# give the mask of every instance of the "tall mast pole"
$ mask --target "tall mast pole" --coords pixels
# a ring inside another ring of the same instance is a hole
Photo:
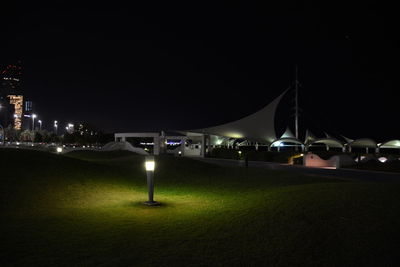
[[[297,140],[299,138],[298,133],[298,114],[299,116],[298,109],[298,68],[296,64],[295,71],[295,136]]]

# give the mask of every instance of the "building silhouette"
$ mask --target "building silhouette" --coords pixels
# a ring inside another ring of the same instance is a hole
[[[0,103],[1,107],[0,112],[0,122],[3,126],[7,127],[11,125],[14,129],[18,130],[22,130],[22,121],[24,113],[24,99],[21,88],[21,72],[22,70],[21,65],[21,61],[18,61],[17,64],[10,64],[5,67],[1,72],[0,79]]]

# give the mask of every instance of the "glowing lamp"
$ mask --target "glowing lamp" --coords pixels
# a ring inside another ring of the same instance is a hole
[[[146,159],[145,165],[146,171],[154,171],[155,167],[155,163],[153,158],[153,160],[148,160]]]
[[[56,151],[58,152],[56,153],[60,153],[64,150],[63,149],[62,147],[57,147]]]
[[[159,203],[153,200],[154,192],[154,175],[155,165],[155,161],[153,156],[147,156],[145,159],[145,167],[147,175],[148,196],[148,201],[144,202],[145,205],[151,206],[155,206],[159,205]]]

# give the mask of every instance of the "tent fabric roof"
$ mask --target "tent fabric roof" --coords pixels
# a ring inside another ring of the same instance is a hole
[[[293,143],[303,145],[303,143],[299,140],[295,138],[281,138],[279,139],[278,139],[274,141],[270,144],[270,147],[274,147],[278,146],[282,143]]]
[[[371,147],[375,148],[377,147],[377,143],[373,140],[368,138],[360,138],[362,139],[357,139],[349,143],[350,146],[353,147]]]
[[[289,127],[287,127],[285,132],[284,133],[281,137],[280,139],[285,138],[295,138],[294,134],[292,132]]]
[[[312,146],[314,144],[325,144],[329,146],[330,147],[336,147],[343,148],[344,144],[338,140],[333,138],[320,138],[322,139],[317,139],[310,143],[308,146]]]
[[[268,105],[262,109],[250,115],[239,120],[224,124],[212,127],[194,130],[190,130],[189,132],[195,132],[207,134],[211,134],[225,137],[236,138],[241,138],[246,139],[257,142],[269,144],[276,140],[275,125],[275,115],[277,107],[280,101],[285,94],[288,90],[286,90]]]
[[[306,144],[310,143],[315,140],[317,139],[313,133],[309,130],[307,128],[306,133],[306,134],[304,143]]]
[[[327,139],[335,139],[333,137],[326,132],[324,132],[325,135]]]
[[[390,140],[385,142],[381,144],[379,144],[380,149],[381,148],[400,148],[400,140]]]
[[[347,142],[345,143],[350,143],[354,141],[354,140],[342,135],[340,136]]]

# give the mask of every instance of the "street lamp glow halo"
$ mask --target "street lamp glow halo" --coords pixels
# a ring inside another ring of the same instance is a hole
[[[146,160],[145,165],[146,172],[147,171],[154,171],[155,167],[155,164],[154,159],[152,160]]]

